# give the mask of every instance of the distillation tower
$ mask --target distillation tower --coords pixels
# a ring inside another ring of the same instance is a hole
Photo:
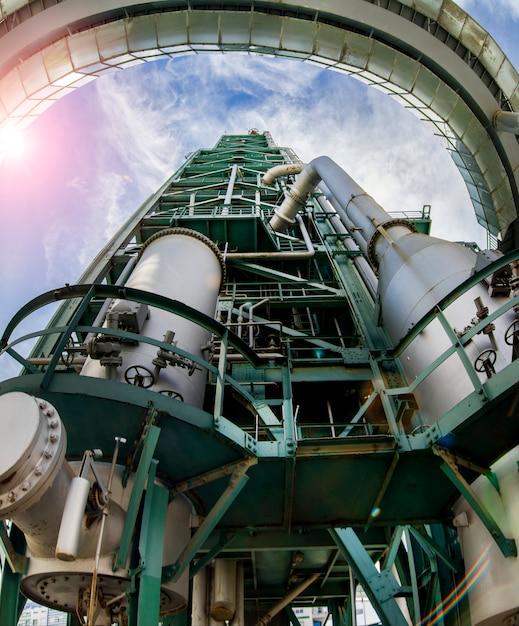
[[[9,523],[2,533],[5,556],[0,607],[5,623],[15,623],[18,594],[69,613],[71,624],[213,624],[245,625],[295,622],[294,606],[327,605],[336,624],[354,625],[355,589],[361,584],[383,624],[513,624],[519,611],[517,544],[519,433],[517,398],[519,333],[516,252],[479,251],[429,236],[429,213],[389,215],[340,166],[324,156],[303,165],[291,149],[276,146],[269,133],[252,130],[247,135],[223,135],[213,149],[199,149],[118,232],[77,283],[45,293],[26,305],[12,320],[1,339],[6,358],[17,358],[23,370],[19,377],[0,383],[1,444],[0,516]],[[58,301],[62,304],[28,356],[23,356],[15,330],[30,313]]]
[[[298,626],[296,613],[304,606],[327,606],[335,626],[357,626],[355,595],[361,586],[384,626],[512,626],[519,623],[519,471],[518,385],[519,381],[519,75],[491,36],[451,0],[232,0],[85,3],[79,0],[5,0],[0,7],[0,125],[27,124],[56,100],[106,72],[176,54],[245,51],[307,60],[359,77],[416,110],[443,137],[467,185],[477,218],[500,244],[487,251],[430,237],[429,213],[390,215],[336,163],[317,152],[305,165],[290,148],[278,146],[267,131],[222,136],[213,148],[199,149],[115,234],[78,280],[33,299],[14,316],[0,337],[0,359],[15,359],[21,375],[0,383],[0,625],[15,625],[26,599],[67,612],[69,626],[224,626]],[[28,316],[49,306],[54,312],[47,327],[25,331]]]

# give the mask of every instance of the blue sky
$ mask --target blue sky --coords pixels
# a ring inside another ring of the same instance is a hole
[[[5,153],[0,165],[0,212],[4,234],[0,259],[0,330],[27,300],[47,290],[76,281],[82,270],[119,225],[183,162],[185,154],[202,147],[211,147],[223,132],[243,133],[252,127],[270,131],[278,144],[293,147],[304,161],[326,153],[339,162],[386,210],[420,210],[423,204],[432,204],[434,233],[445,238],[485,241],[481,230],[477,227],[465,187],[447,152],[431,130],[393,100],[347,76],[298,61],[245,55],[187,55],[142,65],[102,77],[56,103],[26,130],[26,150],[18,155]],[[519,0],[465,0],[459,3],[496,38],[514,64],[519,67]],[[18,367],[0,358],[0,379],[16,374]]]

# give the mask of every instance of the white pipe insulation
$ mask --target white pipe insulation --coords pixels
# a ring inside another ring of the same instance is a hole
[[[283,229],[293,221],[300,207],[304,205],[306,197],[321,180],[329,191],[330,201],[347,229],[378,275],[378,295],[380,302],[382,323],[394,345],[398,344],[424,316],[434,309],[438,302],[473,275],[478,257],[474,251],[465,246],[415,232],[412,224],[405,219],[393,218],[353,180],[350,176],[328,157],[319,157],[304,167],[292,188],[270,223],[273,229]],[[430,424],[436,421],[474,390],[472,378],[454,355],[445,361],[415,389],[414,395],[420,410],[420,420]],[[450,340],[442,329],[440,322],[436,321],[415,339],[402,355],[401,362],[409,380],[414,380],[450,346]],[[478,309],[475,303],[480,302],[480,309],[491,312],[499,308],[509,297],[496,294],[490,296],[486,282],[482,281],[466,293],[448,308],[449,325],[458,332],[471,325]],[[474,363],[485,350],[494,350],[496,359],[495,367],[497,372],[510,362],[510,349],[505,343],[505,332],[516,317],[512,310],[494,322],[495,331],[491,337],[482,332],[465,347],[469,359]],[[478,370],[481,381],[487,380],[487,374]],[[412,422],[407,426],[411,430],[422,422]],[[272,170],[265,178],[268,183],[272,178]],[[273,174],[283,171],[277,168]]]
[[[393,218],[372,198],[337,164],[330,157],[322,156],[305,165],[283,202],[269,222],[273,230],[284,230],[294,219],[307,197],[322,180],[330,192],[333,202],[355,241],[379,275],[379,290],[384,324],[392,340],[396,343],[403,338],[422,317],[436,305],[438,301],[470,276],[475,265],[476,255],[466,247],[415,232],[414,226],[405,219]],[[275,174],[282,175],[282,170],[279,166],[266,173],[264,181],[270,182]]]

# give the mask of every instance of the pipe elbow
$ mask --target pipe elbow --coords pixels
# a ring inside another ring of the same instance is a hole
[[[289,190],[281,206],[276,209],[274,214],[269,223],[272,229],[277,232],[283,232],[292,224],[293,224],[298,211],[305,203],[307,196],[312,192],[322,179],[315,166],[319,160],[326,157],[319,157],[308,164],[301,167],[300,173],[295,183]],[[286,166],[278,166],[281,170]],[[269,172],[276,169],[272,168]]]
[[[273,184],[274,181],[281,176],[292,174],[297,174],[301,172],[304,167],[304,164],[281,164],[283,165],[278,165],[271,168],[265,173],[262,180],[262,184],[266,186]]]

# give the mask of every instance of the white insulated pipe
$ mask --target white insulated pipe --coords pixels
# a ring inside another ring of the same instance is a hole
[[[332,195],[346,214],[351,224],[352,235],[363,252],[368,256],[375,267],[379,264],[380,258],[390,243],[387,239],[389,229],[391,229],[391,241],[413,232],[413,225],[402,219],[393,220],[382,207],[371,197],[336,163],[330,157],[320,156],[304,166],[294,185],[290,188],[285,199],[269,222],[274,231],[283,231],[292,223],[300,208],[304,205],[306,198],[320,182],[324,181]],[[270,169],[262,180],[268,183],[272,180],[272,172],[282,174],[281,167]]]
[[[384,322],[391,339],[396,343],[404,337],[419,319],[434,307],[438,301],[470,276],[474,267],[476,258],[472,251],[460,245],[417,233],[411,223],[404,219],[394,219],[372,198],[338,165],[330,157],[322,156],[313,160],[303,168],[292,189],[271,220],[270,225],[275,230],[282,230],[292,222],[309,192],[322,180],[329,190],[335,207],[347,220],[346,224],[359,247],[368,258],[372,266],[379,271],[379,291]],[[271,181],[272,175],[267,172],[266,180]]]
[[[234,616],[236,608],[236,594],[237,564],[236,560],[216,559],[214,563],[213,578],[213,591],[212,604],[210,610],[210,616],[214,619],[220,622],[231,620]]]
[[[513,134],[519,135],[519,112],[504,111],[500,110],[495,113],[492,121],[495,129],[499,131],[512,133]]]
[[[257,621],[257,626],[267,626],[276,615],[287,606],[314,582],[320,575],[318,572],[303,581],[290,592],[279,602],[274,606],[263,616]]]
[[[191,620],[191,626],[208,626],[208,591],[207,587],[208,583],[208,567],[203,567],[193,578],[191,599],[192,597]]]
[[[233,618],[230,622],[230,626],[245,626],[245,600],[244,577],[244,564],[242,560],[237,563],[236,576],[236,607]]]
[[[55,551],[56,557],[64,561],[72,561],[76,559],[79,547],[86,506],[90,489],[90,482],[85,478],[76,475],[71,482],[63,513]]]

